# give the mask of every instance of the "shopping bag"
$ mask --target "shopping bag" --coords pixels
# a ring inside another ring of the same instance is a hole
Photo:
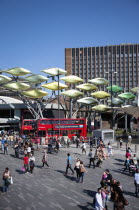
[[[13,183],[13,179],[11,175],[11,182],[10,180],[12,186]]]
[[[24,173],[25,169],[23,166],[21,169]]]

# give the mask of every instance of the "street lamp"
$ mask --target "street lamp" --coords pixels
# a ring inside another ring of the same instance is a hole
[[[111,70],[107,72],[104,73],[109,74],[110,72],[111,78],[110,76],[111,80],[111,102],[112,116],[112,130],[114,127],[114,123],[115,125],[114,120],[114,109],[112,108],[113,106],[112,100],[113,96],[112,86],[113,84],[113,72],[114,74],[118,73],[113,70]]]

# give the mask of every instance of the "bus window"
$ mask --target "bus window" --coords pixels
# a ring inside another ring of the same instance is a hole
[[[23,133],[25,135],[29,135],[29,130],[24,130]]]
[[[30,122],[29,121],[25,121],[24,124],[26,126],[30,125]]]
[[[68,131],[66,130],[61,130],[62,136],[68,136]]]
[[[46,131],[42,130],[43,131],[38,131],[38,136],[41,137],[46,137]]]

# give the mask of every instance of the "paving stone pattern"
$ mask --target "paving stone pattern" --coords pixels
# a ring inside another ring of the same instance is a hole
[[[114,157],[108,159],[103,162],[102,168],[88,168],[88,156],[86,155],[82,155],[80,148],[76,149],[74,144],[69,148],[61,148],[59,154],[49,154],[49,163],[51,168],[49,170],[46,165],[42,170],[42,164],[43,148],[40,149],[40,151],[35,151],[36,165],[33,174],[25,174],[20,170],[23,165],[23,155],[18,159],[14,157],[14,152],[13,148],[9,148],[9,155],[4,155],[2,151],[0,151],[0,171],[1,177],[5,168],[5,167],[9,167],[13,177],[14,184],[10,186],[9,191],[3,195],[0,191],[0,210],[42,210],[46,209],[49,210],[54,209],[58,210],[89,209],[93,209],[92,203],[93,201],[93,197],[97,189],[100,185],[100,181],[102,176],[103,169],[109,168],[114,178],[120,181],[124,189],[124,195],[128,199],[129,205],[125,208],[128,210],[134,210],[139,209],[139,198],[136,198],[134,192],[134,179],[127,174],[122,172],[125,150],[126,149],[122,149],[118,150],[114,149]],[[66,166],[67,152],[70,152],[73,159],[73,169],[76,160],[78,157],[83,161],[86,168],[88,172],[85,175],[84,179],[84,183],[77,183],[75,176],[76,175],[72,176],[70,170],[68,176],[64,176]],[[112,202],[108,202],[108,209],[112,210],[113,206]],[[3,181],[4,180],[0,179],[0,190],[2,190]],[[89,146],[87,149],[87,154],[88,154],[89,150]]]

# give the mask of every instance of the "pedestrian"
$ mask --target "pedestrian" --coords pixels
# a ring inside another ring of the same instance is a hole
[[[76,148],[80,147],[79,146],[80,140],[77,136],[76,138]]]
[[[94,139],[90,138],[90,150],[93,146],[93,140]]]
[[[57,154],[59,150],[59,145],[60,143],[57,139],[56,144]]]
[[[139,169],[137,169],[135,174],[134,175],[134,180],[135,188],[135,192],[137,195],[137,190],[139,183]]]
[[[102,192],[101,188],[98,188],[98,191],[95,196],[95,210],[104,210],[105,208],[103,206],[102,196]]]
[[[72,172],[72,175],[74,175],[74,170],[72,168],[72,156],[71,158],[70,153],[68,153],[67,156],[67,163],[65,175],[67,175],[68,171],[68,167]]]
[[[93,168],[95,168],[95,155],[92,150],[91,148],[90,151],[88,155],[89,157],[89,169],[91,167],[91,163],[93,163]]]
[[[4,172],[3,175],[3,189],[2,193],[3,193],[7,192],[8,188],[11,183],[11,174],[8,167],[6,167]]]
[[[108,144],[108,148],[107,146],[108,152],[108,156],[113,156],[112,147],[109,142]]]
[[[80,175],[79,173],[80,159],[78,158],[75,164],[75,168],[74,169],[76,172],[76,177],[77,179],[76,180],[78,183]]]
[[[84,151],[86,155],[86,145],[84,141],[82,143],[82,155]]]
[[[19,158],[19,146],[16,142],[14,147],[15,153],[15,157]]]
[[[128,139],[128,145],[130,145],[131,147],[132,138],[131,134],[129,134]]]
[[[6,140],[4,143],[4,154],[7,154],[8,156],[8,145]]]
[[[121,149],[122,145],[123,142],[121,137],[119,143],[120,141],[120,147]]]
[[[25,169],[25,173],[28,173],[29,167],[29,159],[26,153],[25,156],[23,159],[24,167]]]
[[[46,151],[44,151],[44,154],[42,160],[43,165],[42,168],[44,168],[44,164],[45,166],[46,164],[49,169],[50,167],[48,164],[48,155]]]
[[[124,171],[129,170],[129,167],[131,163],[130,157],[128,156],[126,156],[126,159],[124,164],[125,168],[124,167],[123,172],[126,172]]]
[[[34,169],[35,163],[35,158],[32,153],[29,158],[30,171],[32,174]]]
[[[84,180],[84,173],[87,172],[83,164],[83,161],[80,161],[79,170],[79,182],[81,183],[85,183],[83,182]]]

